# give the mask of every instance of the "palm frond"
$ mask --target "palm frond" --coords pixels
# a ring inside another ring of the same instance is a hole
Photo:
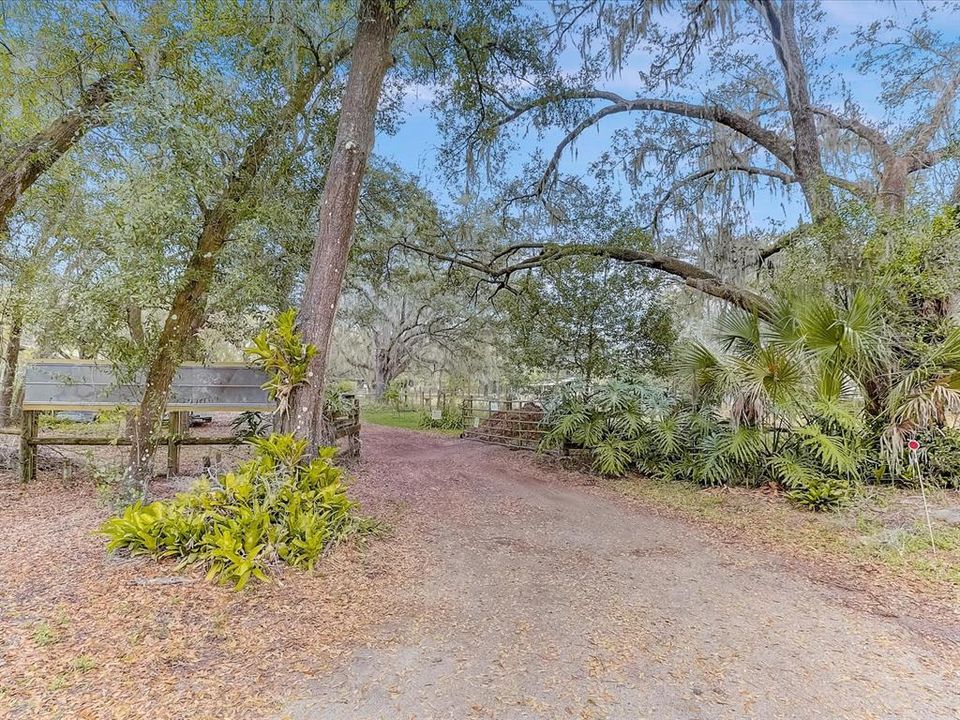
[[[721,359],[702,343],[696,341],[681,345],[676,352],[673,364],[674,375],[689,385],[696,396],[720,396],[726,388],[726,375]]]
[[[594,467],[600,474],[615,476],[622,476],[630,467],[633,458],[629,450],[629,444],[619,439],[610,438],[598,443],[593,447],[592,452],[594,459]]]
[[[859,453],[844,437],[825,434],[817,425],[809,425],[798,428],[794,431],[801,440],[801,445],[815,456],[825,468],[837,473],[855,476],[859,474]]]
[[[759,318],[755,315],[741,311],[730,311],[722,314],[716,322],[716,332],[717,338],[724,350],[742,356],[747,356],[759,350],[761,346]]]
[[[820,481],[823,476],[814,468],[803,462],[796,455],[789,453],[782,453],[771,459],[770,466],[774,476],[783,486],[792,489],[808,487]]]

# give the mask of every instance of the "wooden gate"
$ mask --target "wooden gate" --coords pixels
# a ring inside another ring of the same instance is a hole
[[[546,431],[542,424],[544,411],[539,402],[532,400],[524,401],[469,397],[463,400],[464,438],[516,448],[537,449]]]

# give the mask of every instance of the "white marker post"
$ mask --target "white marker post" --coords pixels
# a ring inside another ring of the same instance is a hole
[[[934,533],[932,527],[922,474],[919,461],[919,453],[921,446],[917,440],[912,439],[908,443],[908,448],[910,452],[910,461],[914,468],[920,484],[926,522],[927,525],[934,557],[937,558],[937,552]]]

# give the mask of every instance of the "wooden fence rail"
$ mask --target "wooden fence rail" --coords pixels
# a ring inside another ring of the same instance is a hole
[[[38,431],[40,411],[24,410],[20,429],[4,429],[2,434],[18,434],[20,439],[19,462],[21,482],[30,482],[36,478],[38,448],[44,446],[69,446],[130,447],[133,443],[128,437],[98,437],[63,435],[39,436]],[[204,437],[188,435],[190,413],[183,411],[169,412],[169,433],[157,439],[158,445],[167,445],[167,477],[180,475],[180,449],[184,446],[203,446],[234,445],[242,442],[242,438],[237,436]],[[346,396],[350,402],[350,408],[345,415],[332,418],[334,440],[347,439],[343,454],[349,457],[356,457],[360,451],[360,409],[359,400],[350,394]]]

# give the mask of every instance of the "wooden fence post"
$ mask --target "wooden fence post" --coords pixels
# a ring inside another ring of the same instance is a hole
[[[37,465],[36,457],[37,449],[33,442],[37,433],[38,413],[34,411],[23,411],[21,415],[20,454],[20,472],[21,482],[27,483],[35,480]]]
[[[169,413],[168,432],[167,473],[168,478],[175,477],[180,474],[180,443],[181,437],[189,423],[188,419],[189,413],[178,411]]]
[[[351,403],[351,408],[349,414],[349,421],[356,430],[348,438],[348,454],[353,457],[358,457],[360,454],[360,439],[359,435],[360,419],[360,397],[354,396]]]

